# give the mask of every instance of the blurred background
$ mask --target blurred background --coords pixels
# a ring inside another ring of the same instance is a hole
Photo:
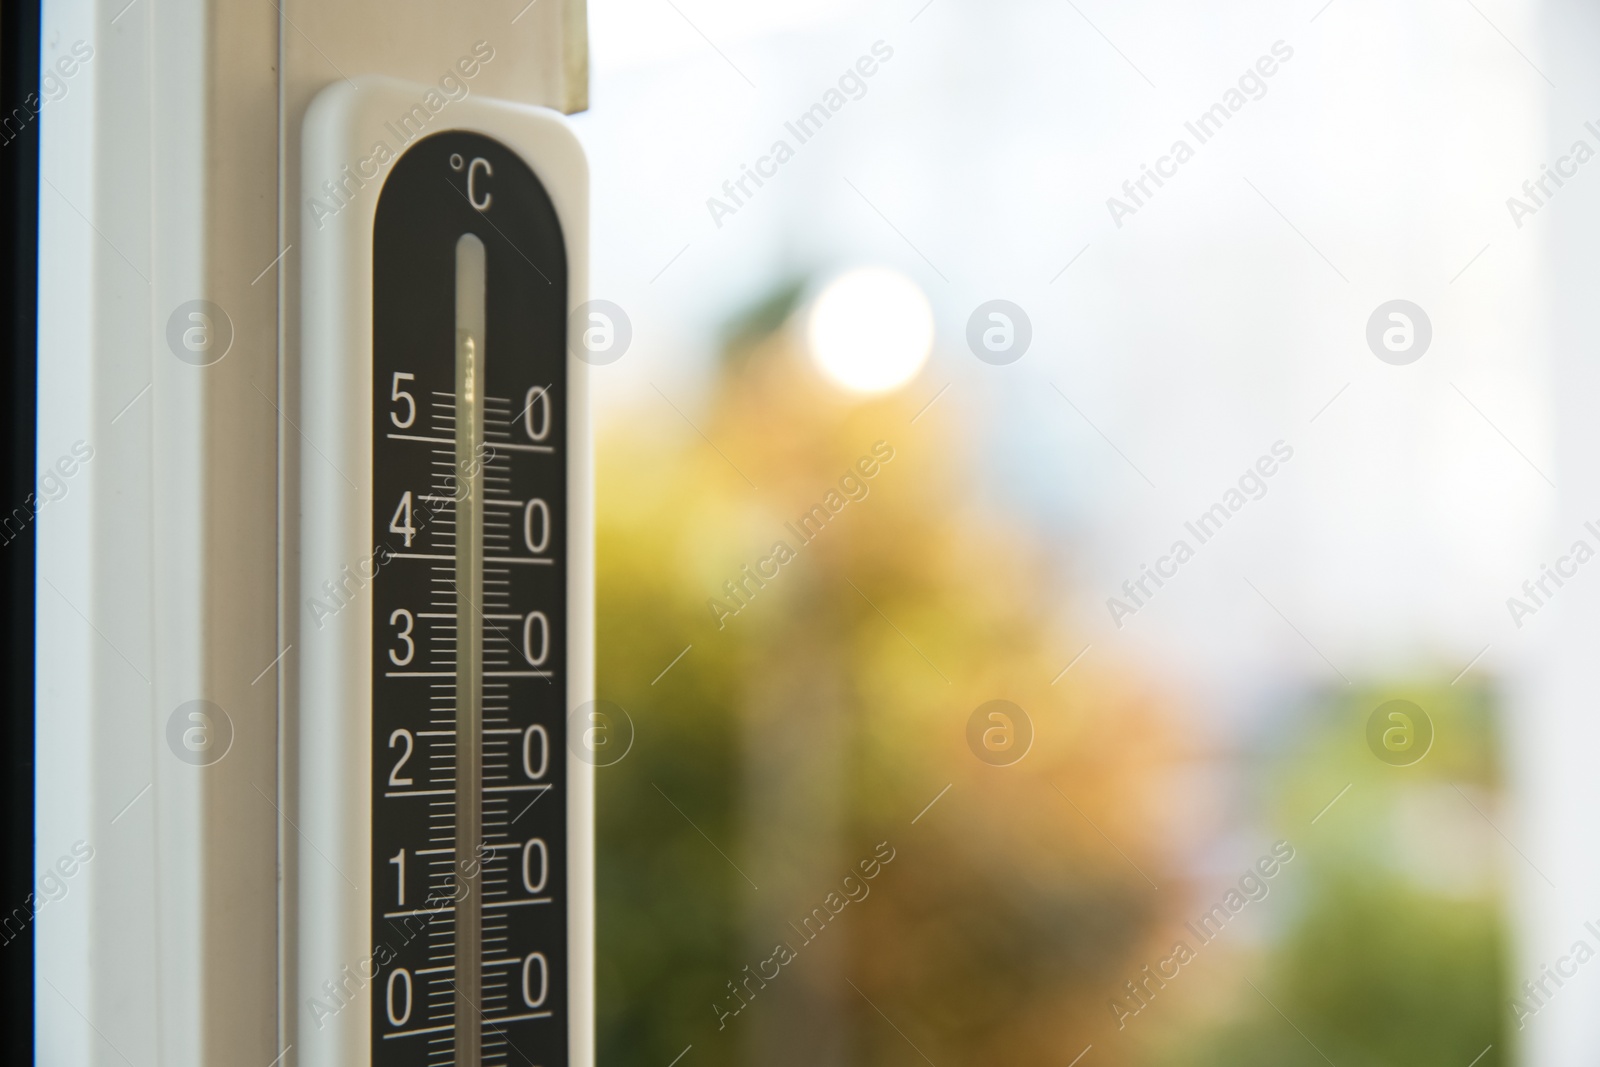
[[[606,1063],[668,1064],[1577,1065],[1600,1060],[1600,908],[1593,836],[1593,620],[1600,546],[1590,333],[1600,145],[1599,31],[1589,7],[1518,0],[1064,3],[604,0],[591,4],[592,110],[576,119],[595,173],[594,292],[628,337],[598,368],[599,691],[633,740],[600,779],[600,1041]]]

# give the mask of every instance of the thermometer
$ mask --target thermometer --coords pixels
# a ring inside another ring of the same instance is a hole
[[[302,551],[301,824],[297,1022],[302,1063],[390,1067],[589,1064],[592,1060],[592,767],[567,738],[567,714],[592,698],[588,424],[582,362],[568,354],[568,315],[582,302],[585,174],[576,141],[554,113],[467,99],[424,129],[395,123],[428,89],[374,80],[327,90],[307,118],[304,188],[334,187],[306,216]]]

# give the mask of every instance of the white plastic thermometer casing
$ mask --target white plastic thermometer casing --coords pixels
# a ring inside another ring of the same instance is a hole
[[[373,518],[381,477],[374,437],[409,417],[375,382],[375,328],[375,229],[385,185],[407,158],[441,135],[467,133],[489,139],[527,165],[553,208],[563,249],[542,248],[498,211],[512,208],[511,166],[457,151],[437,166],[439,187],[467,200],[489,226],[457,272],[476,270],[480,320],[484,246],[488,244],[490,322],[486,356],[492,369],[526,357],[494,332],[494,308],[507,300],[495,257],[510,248],[536,271],[565,257],[566,317],[586,301],[588,182],[583,151],[563,118],[552,111],[471,97],[450,100],[433,87],[375,78],[331,85],[315,100],[305,119],[299,235],[302,256],[299,557],[300,595],[294,607],[299,648],[298,889],[293,917],[297,949],[294,969],[295,1055],[303,1067],[351,1067],[402,1062],[455,1063],[449,1020],[428,1012],[427,990],[440,988],[437,975],[394,974],[405,945],[385,945],[374,934],[374,913],[395,910],[394,887],[374,858],[374,827],[385,773],[414,784],[425,760],[414,728],[394,748],[401,757],[418,748],[403,777],[379,760],[374,689],[384,684],[384,650],[375,638],[375,591],[404,567],[449,567],[448,550],[418,561],[391,550],[427,547],[426,533],[396,535]],[[527,521],[527,547],[558,542],[565,579],[564,619],[523,619],[523,604],[486,632],[515,631],[529,660],[544,669],[500,672],[518,677],[540,675],[563,714],[537,737],[501,729],[520,769],[564,768],[564,855],[551,860],[543,843],[500,865],[550,901],[502,900],[537,905],[565,929],[564,951],[539,952],[539,945],[497,945],[505,966],[477,996],[502,998],[488,1013],[529,1017],[528,1006],[564,999],[566,1064],[583,1067],[593,1064],[593,768],[568,744],[551,741],[568,712],[593,699],[593,580],[592,479],[586,366],[561,344],[566,381],[542,396],[531,386],[490,429],[520,452],[487,446],[503,462],[562,463],[565,471],[564,498],[515,509],[517,530]],[[483,1063],[526,1062],[505,1049],[506,1028],[490,1027],[488,1047],[470,1054]],[[437,903],[415,879],[423,857],[397,863],[401,887],[412,878],[411,905]],[[396,374],[394,388],[427,410],[428,396],[414,378]],[[419,298],[449,309],[468,299],[446,284]],[[519,440],[556,424],[561,432],[545,448],[512,442],[507,425]],[[389,1018],[405,1020],[393,1047],[426,1048],[424,1056],[394,1053],[385,1031]],[[412,425],[416,446],[444,454],[445,445],[422,442],[430,433],[425,411]],[[452,500],[433,510],[436,534],[447,529]],[[564,870],[560,886],[545,886],[537,871]],[[559,511],[557,537],[534,527]],[[463,412],[466,401],[446,396],[435,407]],[[546,663],[554,632],[562,662]],[[393,521],[403,528],[417,523],[409,509]],[[546,973],[554,956],[565,956],[561,974]],[[506,509],[487,499],[491,524]],[[452,414],[431,425],[446,437]],[[411,805],[440,802],[424,798],[396,801]]]

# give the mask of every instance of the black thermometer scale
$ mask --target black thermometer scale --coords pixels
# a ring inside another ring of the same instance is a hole
[[[453,129],[414,139],[390,164],[371,208],[345,227],[369,220],[368,298],[366,381],[360,384],[362,449],[362,510],[372,561],[359,573],[368,584],[335,619],[345,655],[359,650],[365,685],[343,677],[333,687],[361,691],[359,706],[303,708],[307,738],[333,732],[352,758],[339,774],[363,774],[361,802],[329,819],[339,854],[364,875],[333,891],[362,905],[335,907],[329,925],[301,876],[301,986],[335,963],[322,938],[329,933],[359,960],[360,989],[330,1017],[312,1007],[313,1035],[335,1028],[323,1062],[394,1067],[552,1067],[589,1062],[591,887],[589,765],[568,751],[566,717],[589,694],[588,508],[587,480],[586,422],[566,341],[574,278],[568,220],[522,150],[477,130]],[[305,693],[350,663],[326,663],[308,651]],[[353,790],[312,781],[302,799],[353,800]],[[494,118],[528,119],[527,111],[479,104]],[[310,722],[321,713],[342,717],[330,732]],[[338,94],[359,113],[364,89]],[[309,550],[314,516],[304,518]],[[319,457],[306,458],[307,482]]]

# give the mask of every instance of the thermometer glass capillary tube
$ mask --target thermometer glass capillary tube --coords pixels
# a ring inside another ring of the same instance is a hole
[[[456,541],[455,552],[456,606],[456,813],[455,844],[457,891],[454,972],[455,977],[456,1067],[479,1067],[481,1062],[482,976],[482,900],[483,562],[484,414],[486,306],[486,253],[482,240],[469,232],[460,236],[455,249],[455,391]]]

